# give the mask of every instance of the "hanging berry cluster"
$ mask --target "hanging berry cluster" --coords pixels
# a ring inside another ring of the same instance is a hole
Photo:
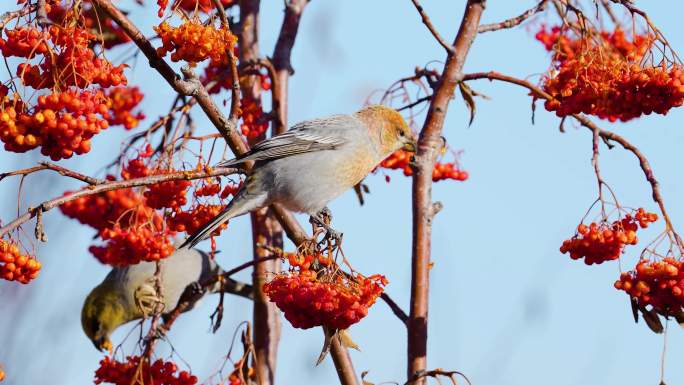
[[[22,84],[37,89],[47,89],[57,87],[70,87],[85,88],[91,85],[97,85],[103,88],[122,85],[126,85],[127,80],[123,72],[125,65],[115,66],[105,59],[97,57],[95,53],[90,46],[96,43],[96,36],[85,29],[76,26],[70,27],[50,26],[47,30],[39,31],[40,43],[35,42],[33,37],[35,33],[17,36],[10,34],[10,30],[6,31],[7,40],[0,39],[0,49],[5,57],[16,56],[31,59],[35,54],[29,47],[36,44],[41,52],[40,64],[21,63],[17,68],[17,76],[22,80]],[[42,48],[46,41],[50,42],[49,48]],[[23,38],[28,40],[14,41]],[[23,49],[14,50],[18,46]],[[31,26],[24,29],[33,29]]]
[[[264,115],[264,114],[261,102],[249,97],[243,97],[241,101],[241,111],[242,123],[240,127],[243,135],[247,138],[250,143],[261,138],[268,128],[269,126],[269,120]]]
[[[135,264],[144,261],[158,261],[171,255],[175,249],[169,238],[170,232],[151,221],[147,223],[137,223],[132,226],[122,226],[116,223],[113,227],[104,229],[99,232],[100,238],[106,242],[101,246],[90,246],[89,251],[102,263],[114,266],[125,266]]]
[[[468,172],[460,169],[458,163],[454,162],[443,163],[438,162],[434,165],[432,178],[434,182],[450,179],[458,181],[463,181],[467,180],[469,176]],[[380,163],[380,167],[388,169],[397,169],[402,170],[405,176],[409,176],[413,175],[413,170],[410,164],[412,156],[412,153],[402,150],[398,150]]]
[[[154,27],[155,32],[158,34],[162,41],[162,47],[157,49],[158,55],[162,57],[171,52],[171,60],[175,62],[180,61],[185,61],[192,64],[200,62],[210,58],[212,62],[224,64],[228,62],[227,50],[235,47],[237,39],[227,28],[217,28],[212,25],[205,25],[197,21],[187,21],[177,27],[171,27],[166,22],[162,22],[159,26]]]
[[[177,0],[173,3],[172,8],[179,7],[184,10],[190,12],[197,10],[201,12],[208,13],[215,8],[214,7],[212,0]],[[221,3],[225,9],[237,3],[237,0],[221,0]]]
[[[628,214],[623,218],[610,223],[605,219],[597,223],[593,222],[588,226],[582,223],[578,226],[576,235],[569,239],[565,240],[560,248],[561,253],[568,253],[573,260],[584,258],[584,262],[588,265],[595,264],[600,264],[606,261],[615,260],[619,258],[623,252],[626,245],[634,245],[638,243],[637,234],[638,229],[648,227],[649,223],[655,222],[658,218],[657,214],[646,212],[643,208],[639,208],[633,215]]]
[[[167,217],[167,224],[172,231],[180,232],[184,232],[189,235],[193,234],[217,215],[226,207],[223,205],[218,205],[198,204],[188,210],[176,212]],[[218,236],[223,229],[227,228],[228,222],[224,223],[211,233],[211,236]]]
[[[4,85],[0,105],[0,138],[6,150],[14,152],[24,152],[40,147],[42,154],[54,160],[69,158],[76,154],[83,154],[91,151],[91,138],[112,124],[122,124],[129,128],[136,126],[139,119],[144,118],[143,114],[130,112],[137,106],[142,96],[138,91],[127,91],[123,88],[106,89],[126,85],[127,80],[123,72],[125,65],[116,66],[93,51],[95,45],[102,42],[92,33],[94,12],[90,4],[65,10],[59,1],[47,1],[46,8],[49,17],[55,24],[39,29],[30,25],[4,30],[4,39],[0,34],[0,50],[4,57],[16,56],[26,60],[16,68],[16,74],[22,85],[38,90],[47,90],[32,103],[22,99],[17,92],[9,96]],[[120,95],[127,92],[127,96]]]
[[[660,260],[640,260],[633,271],[622,273],[619,280],[614,283],[615,288],[626,292],[642,306],[650,305],[660,314],[666,316],[681,314],[684,303],[684,262],[671,257]]]
[[[16,281],[25,284],[36,278],[42,266],[40,262],[30,255],[21,253],[17,245],[8,241],[0,240],[0,278],[10,281]]]
[[[135,87],[119,87],[108,89],[107,96],[110,101],[110,106],[108,122],[112,125],[122,125],[127,131],[137,127],[140,121],[146,118],[142,111],[132,112],[140,103],[144,96],[136,85]]]
[[[617,120],[626,121],[652,113],[665,114],[673,107],[681,106],[684,102],[684,75],[681,65],[676,63],[668,64],[664,58],[661,65],[645,65],[643,59],[653,50],[655,38],[652,34],[635,34],[630,42],[622,29],[617,29],[611,32],[598,32],[590,30],[574,35],[574,31],[557,27],[550,30],[543,27],[536,35],[537,40],[543,43],[547,50],[553,51],[553,71],[542,79],[542,88],[554,98],[545,102],[545,108],[561,117],[578,113],[590,114],[613,122]]]
[[[62,213],[68,217],[77,220],[81,223],[92,227],[98,231],[111,227],[116,223],[131,223],[134,216],[147,217],[151,215],[151,210],[145,207],[142,197],[131,189],[121,189],[85,196],[67,202],[60,206]],[[66,191],[65,195],[71,193]]]
[[[67,25],[73,20],[78,20],[80,25],[96,36],[97,43],[102,43],[104,48],[108,49],[131,41],[130,37],[104,12],[97,12],[90,2],[87,0],[81,4],[80,9],[76,9],[62,5],[59,1],[54,1],[51,5],[51,1],[47,1],[46,8],[48,17],[54,24],[61,25]]]
[[[172,362],[159,359],[150,365],[147,360],[143,360],[138,356],[130,356],[123,362],[116,361],[109,357],[106,357],[100,361],[100,365],[95,374],[94,384],[100,384],[107,383],[117,385],[129,385],[133,384],[146,385],[194,385],[198,383],[198,378],[186,371],[178,371],[177,365]]]
[[[100,91],[82,91],[71,90],[63,92],[54,92],[38,97],[36,106],[30,108],[22,102],[5,100],[4,107],[0,114],[0,139],[5,143],[4,148],[9,151],[22,153],[31,150],[40,146],[42,154],[54,160],[69,158],[75,154],[83,154],[89,152],[91,147],[91,138],[109,125],[107,120],[110,103],[108,98]]]
[[[367,315],[369,307],[373,305],[387,283],[386,279],[380,275],[374,275],[366,278],[358,274],[346,276],[340,272],[337,266],[330,267],[318,272],[310,269],[314,256],[290,255],[289,260],[292,267],[289,272],[278,274],[269,282],[264,285],[263,290],[272,302],[283,312],[286,319],[296,328],[306,329],[318,326],[325,326],[335,329],[345,329],[358,322]],[[316,258],[325,266],[331,264],[331,258]]]

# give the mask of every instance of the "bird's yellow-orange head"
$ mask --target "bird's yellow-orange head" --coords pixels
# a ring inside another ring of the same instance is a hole
[[[111,352],[112,348],[112,344],[110,338],[111,333],[119,326],[129,321],[120,297],[110,286],[103,283],[93,289],[86,299],[83,306],[81,316],[82,328],[87,336],[98,350],[103,351],[107,350]]]
[[[380,145],[384,154],[388,155],[402,148],[408,151],[415,151],[416,147],[416,139],[410,128],[400,113],[393,109],[382,105],[370,105],[357,112],[357,115],[371,131],[378,132],[380,140]]]

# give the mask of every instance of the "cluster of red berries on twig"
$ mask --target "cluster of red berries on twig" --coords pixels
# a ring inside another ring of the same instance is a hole
[[[444,163],[438,162],[434,165],[432,178],[434,182],[450,179],[452,180],[463,181],[467,180],[469,176],[468,172],[461,169],[458,164],[459,163],[451,162]],[[402,170],[405,176],[409,176],[413,175],[413,170],[410,163],[413,155],[409,152],[404,150],[398,150],[380,163],[380,167],[388,169],[395,169]]]
[[[157,49],[157,53],[162,57],[171,52],[171,60],[175,62],[180,61],[185,61],[189,63],[197,63],[210,58],[212,62],[219,63],[228,63],[227,49],[234,49],[237,39],[228,29],[223,27],[217,28],[212,25],[204,25],[199,22],[187,21],[177,27],[172,27],[165,22],[153,28],[162,40],[162,47]]]
[[[169,236],[170,234],[168,230],[155,225],[152,221],[148,223],[139,223],[134,226],[127,226],[123,227],[118,224],[100,231],[99,236],[106,242],[101,246],[90,246],[89,250],[101,263],[116,266],[124,266],[136,264],[142,261],[157,261],[165,258],[173,254],[174,248]]]
[[[109,115],[109,99],[100,91],[82,91],[70,90],[63,92],[54,92],[38,97],[36,106],[30,109],[22,102],[5,99],[4,106],[0,112],[0,139],[4,144],[6,150],[14,152],[25,152],[41,146],[41,154],[48,156],[54,160],[69,158],[75,154],[82,154],[90,151],[92,137],[110,125],[106,119]]]
[[[103,43],[104,48],[111,48],[118,45],[127,43],[131,41],[130,37],[125,33],[123,29],[119,26],[104,12],[97,12],[89,1],[84,1],[78,11],[71,7],[66,7],[57,1],[52,4],[48,0],[46,7],[48,18],[54,23],[60,25],[66,25],[72,20],[77,19],[80,25],[89,30],[92,34],[96,35],[96,43]]]
[[[145,115],[142,111],[132,112],[140,103],[144,96],[136,85],[135,87],[120,87],[112,88],[107,91],[107,96],[110,101],[110,108],[108,121],[110,125],[122,125],[127,131],[137,127],[140,121],[145,119]]]
[[[343,275],[336,266],[318,272],[310,269],[312,263],[315,258],[324,266],[330,265],[332,261],[329,257],[321,258],[310,255],[291,254],[288,259],[293,267],[290,271],[276,275],[272,280],[264,285],[263,290],[283,313],[286,319],[296,328],[306,329],[317,326],[325,326],[335,329],[345,329],[358,322],[367,315],[369,307],[373,305],[387,283],[385,276],[377,275],[366,277],[359,274]]]
[[[651,53],[654,47],[655,37],[650,34],[635,34],[630,42],[622,29],[617,29],[611,32],[600,32],[589,30],[576,34],[574,30],[555,27],[550,30],[543,27],[536,35],[537,39],[545,45],[546,49],[554,52],[552,73],[542,78],[543,90],[554,98],[545,102],[545,108],[556,113],[560,117],[578,113],[582,113],[594,115],[602,119],[627,121],[651,113],[665,114],[673,107],[681,106],[684,102],[684,73],[679,63],[669,63],[664,58],[660,65],[644,65],[644,58]]]
[[[588,265],[595,264],[600,264],[606,261],[615,260],[619,258],[623,252],[626,245],[634,245],[638,243],[637,233],[638,229],[648,227],[649,223],[655,222],[658,218],[657,214],[646,212],[643,208],[639,208],[633,215],[628,214],[623,218],[610,223],[605,219],[597,223],[593,222],[588,226],[584,224],[580,224],[577,229],[577,233],[572,238],[565,240],[560,248],[561,253],[568,253],[573,260],[584,258],[584,262]]]
[[[614,285],[616,289],[625,291],[642,306],[651,305],[660,314],[667,316],[680,314],[684,305],[684,262],[671,257],[660,260],[640,260],[633,271],[622,273],[620,279],[616,281]]]
[[[189,235],[193,234],[217,215],[226,207],[223,205],[210,205],[198,204],[188,210],[173,213],[171,216],[167,217],[167,223],[170,229],[177,232],[184,232]],[[224,223],[211,233],[211,236],[216,236],[220,234],[223,229],[227,228],[228,223]]]
[[[10,281],[16,281],[25,284],[36,278],[41,268],[41,263],[32,256],[22,253],[17,245],[8,241],[0,240],[0,278]]]
[[[258,139],[265,133],[269,126],[269,121],[264,114],[261,102],[248,97],[243,97],[241,101],[241,113],[242,123],[240,127],[242,133],[250,142]]]
[[[146,360],[138,356],[128,356],[126,361],[120,362],[108,357],[101,360],[99,368],[96,370],[94,384],[100,384],[107,383],[117,385],[129,385],[133,384],[146,385],[194,385],[198,383],[198,378],[186,371],[178,371],[178,367],[175,363],[159,359],[151,364]]]

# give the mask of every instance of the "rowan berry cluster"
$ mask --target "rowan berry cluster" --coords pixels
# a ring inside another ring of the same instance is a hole
[[[132,222],[134,216],[140,215],[147,218],[151,212],[150,208],[145,209],[143,201],[141,196],[130,189],[120,189],[97,194],[89,195],[72,200],[61,205],[60,209],[65,216],[78,220],[81,223],[90,226],[99,231],[110,227],[119,222],[127,224]],[[142,213],[138,213],[139,210],[147,211]]]
[[[79,24],[97,36],[95,43],[103,43],[104,48],[108,49],[118,45],[127,43],[131,41],[130,37],[104,12],[97,12],[90,2],[85,2],[81,3],[80,9],[76,10],[72,7],[66,7],[57,1],[52,5],[49,0],[46,5],[48,17],[52,22],[58,25],[67,25],[73,20],[78,20]]]
[[[432,178],[434,182],[450,179],[459,181],[463,181],[467,180],[469,176],[468,172],[460,169],[457,163],[452,162],[444,163],[438,162],[434,165]],[[390,169],[397,169],[402,170],[405,176],[409,176],[413,175],[413,170],[410,164],[412,156],[412,154],[403,150],[397,151],[381,162],[380,167]]]
[[[98,85],[104,88],[122,85],[126,85],[127,79],[123,73],[124,65],[114,66],[105,59],[97,57],[95,53],[90,46],[96,42],[95,36],[87,30],[79,27],[68,27],[50,26],[46,35],[51,43],[50,54],[43,54],[40,64],[21,63],[17,68],[17,76],[22,80],[22,84],[29,86],[35,89],[47,89],[55,86],[85,88],[91,85]],[[20,52],[3,50],[4,56],[17,56],[29,58],[24,50]],[[4,46],[14,46],[8,31],[8,40]]]
[[[620,28],[610,32],[602,32],[588,31],[580,36],[570,36],[567,31],[557,27],[548,32],[543,26],[535,37],[548,49],[554,51],[552,74],[543,77],[543,90],[554,98],[545,102],[545,108],[549,111],[554,111],[560,117],[578,113],[590,114],[613,122],[617,120],[626,121],[651,113],[666,114],[671,108],[684,105],[684,75],[681,64],[668,65],[664,60],[660,66],[642,65],[643,59],[653,48],[655,37],[649,34],[636,35],[630,42]]]
[[[657,214],[646,212],[643,208],[639,208],[633,215],[629,214],[609,224],[605,219],[597,223],[593,222],[588,226],[582,223],[578,226],[576,235],[569,239],[565,240],[560,248],[562,254],[568,253],[573,260],[584,258],[584,262],[588,265],[595,264],[600,264],[606,261],[618,259],[624,250],[625,246],[638,244],[637,234],[638,228],[646,228],[650,223],[655,222],[658,218]]]
[[[633,271],[622,273],[620,279],[616,281],[614,285],[616,289],[625,291],[641,305],[651,305],[659,313],[665,316],[680,313],[684,304],[684,263],[671,257],[660,260],[640,260]]]
[[[16,281],[25,284],[36,278],[42,265],[33,257],[27,254],[21,253],[17,245],[8,241],[0,240],[0,278],[10,281]]]
[[[201,227],[212,219],[222,211],[226,207],[223,205],[210,205],[198,204],[188,210],[176,212],[167,217],[167,224],[172,231],[181,232],[186,232],[188,235],[193,234]],[[211,236],[218,236],[223,229],[227,228],[228,224],[227,221],[211,233]]]
[[[187,204],[187,189],[191,186],[191,182],[187,180],[174,180],[157,183],[147,186],[143,194],[146,200],[146,205],[152,208],[157,209],[169,208],[175,211],[179,211],[183,205]],[[127,165],[122,170],[122,175],[123,179],[139,178],[151,175],[162,175],[176,171],[172,169],[166,170],[150,170],[141,156],[129,161]]]
[[[264,114],[261,102],[249,97],[243,97],[241,101],[242,116],[241,132],[249,141],[253,141],[261,137],[265,133],[269,126],[269,120],[264,115]]]
[[[214,7],[212,0],[176,0],[172,6],[172,8],[179,7],[184,10],[191,12],[197,10],[205,13],[209,13]],[[237,0],[220,0],[224,8],[227,8],[237,3]]]
[[[81,154],[89,152],[91,147],[91,138],[109,125],[107,120],[110,103],[108,98],[100,91],[83,91],[69,90],[64,92],[54,92],[38,97],[37,105],[30,109],[23,102],[6,100],[3,108],[0,112],[0,139],[4,144],[6,150],[14,152],[25,152],[41,146],[41,153],[55,160],[69,158],[75,154]]]
[[[227,28],[217,28],[212,25],[205,26],[201,23],[192,21],[187,21],[177,27],[171,27],[166,22],[162,22],[159,26],[154,27],[154,29],[162,40],[162,47],[157,48],[157,53],[162,57],[172,51],[171,60],[175,62],[182,60],[191,63],[195,63],[210,59],[214,62],[219,63],[228,63],[227,49],[234,49],[237,39]]]
[[[373,305],[383,291],[383,286],[387,284],[387,280],[381,275],[374,275],[367,278],[358,274],[347,276],[343,275],[338,269],[326,269],[320,272],[308,269],[314,257],[308,255],[288,258],[298,268],[275,276],[272,280],[264,285],[263,290],[283,313],[285,317],[294,327],[304,329],[322,325],[335,329],[345,329],[358,322],[367,315],[369,307]]]
[[[178,367],[175,363],[159,359],[150,365],[148,361],[143,359],[141,364],[141,358],[138,356],[128,356],[125,362],[120,362],[107,357],[101,360],[99,368],[96,370],[94,384],[110,383],[116,385],[129,385],[133,384],[146,385],[194,385],[198,383],[198,378],[186,371],[178,371]]]
[[[140,103],[144,96],[136,85],[135,87],[120,87],[112,88],[107,91],[107,96],[110,100],[110,106],[108,122],[112,125],[122,125],[126,130],[130,130],[138,126],[140,121],[146,118],[142,111],[132,112]]]
[[[90,246],[89,250],[101,263],[116,266],[125,266],[138,263],[142,261],[157,261],[165,258],[173,254],[174,248],[170,238],[170,232],[166,229],[161,228],[152,222],[146,224],[139,224],[123,227],[117,224],[110,228],[106,228],[100,231],[99,235],[106,243],[101,246]]]
[[[82,197],[66,203],[60,207],[64,214],[96,229],[104,244],[90,247],[89,250],[100,262],[114,266],[124,266],[142,261],[154,261],[162,259],[170,255],[173,251],[172,238],[173,232],[164,226],[164,220],[155,210],[148,206],[142,196],[129,189],[121,189],[99,194]]]

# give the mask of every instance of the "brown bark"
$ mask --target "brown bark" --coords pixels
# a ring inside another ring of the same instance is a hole
[[[425,122],[420,134],[414,169],[413,186],[413,231],[412,264],[411,299],[408,327],[407,360],[407,375],[409,383],[425,385],[426,379],[420,375],[426,371],[427,357],[428,302],[431,243],[431,224],[436,211],[431,198],[432,172],[438,154],[443,144],[441,137],[445,116],[456,86],[463,76],[462,69],[470,47],[476,36],[480,18],[485,6],[485,0],[469,0],[457,35],[453,44],[453,50],[448,50],[446,62],[439,82],[432,97]]]

